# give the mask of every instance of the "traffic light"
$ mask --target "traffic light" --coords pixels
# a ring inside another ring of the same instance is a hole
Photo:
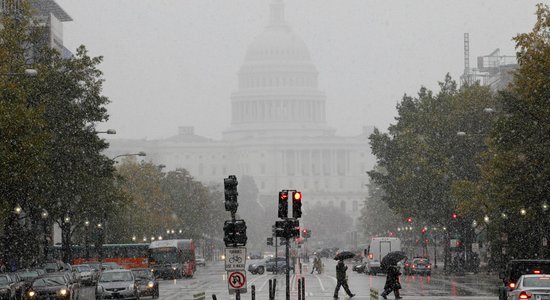
[[[288,217],[288,192],[286,191],[281,191],[280,193],[279,191],[278,210],[278,217],[282,219],[284,219]]]
[[[273,246],[273,238],[272,237],[268,237],[267,240],[267,245],[269,246]]]
[[[301,230],[302,234],[302,237],[305,238],[309,238],[311,235],[311,230],[309,229],[305,229],[305,228]]]
[[[227,247],[231,247],[246,246],[247,238],[246,231],[247,227],[244,220],[237,220],[233,221],[225,221],[223,229],[224,229],[224,242]]]
[[[452,213],[452,219],[457,219],[457,217],[458,217],[456,213]]]
[[[300,236],[300,233],[299,224],[298,220],[287,219],[283,221],[276,221],[275,224],[275,236],[278,237],[287,238],[291,238]]]
[[[234,213],[237,211],[238,204],[237,199],[238,194],[237,189],[238,182],[236,176],[234,175],[229,175],[228,178],[224,178],[225,200],[225,210]]]
[[[295,191],[293,194],[293,200],[292,204],[293,210],[293,218],[297,218],[296,219],[301,217],[302,213],[301,206],[302,208],[302,193],[298,191]]]
[[[409,224],[412,223],[412,217],[408,217],[407,220],[407,221]]]

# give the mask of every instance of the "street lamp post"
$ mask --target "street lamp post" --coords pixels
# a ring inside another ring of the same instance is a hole
[[[41,215],[43,227],[43,233],[44,237],[43,244],[43,257],[44,261],[47,261],[48,257],[48,246],[49,248],[48,236],[47,223],[49,214],[48,213],[44,208],[41,214]]]
[[[84,221],[85,229],[85,258],[88,260],[90,257],[89,244],[89,228],[90,222],[87,220]]]

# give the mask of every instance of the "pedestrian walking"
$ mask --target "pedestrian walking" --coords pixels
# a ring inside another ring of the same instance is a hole
[[[355,296],[355,294],[351,293],[347,281],[347,277],[346,272],[348,267],[344,264],[343,260],[339,260],[336,266],[336,272],[337,284],[334,293],[334,299],[339,299],[338,295],[340,287],[343,287],[346,293],[348,294],[349,298],[351,298]]]
[[[387,267],[387,275],[383,293],[382,292],[381,296],[383,299],[387,299],[387,295],[389,295],[392,291],[394,294],[396,299],[401,299],[402,297],[400,295],[399,289],[401,289],[401,286],[399,280],[399,276],[402,274],[399,269],[396,265],[392,265]]]

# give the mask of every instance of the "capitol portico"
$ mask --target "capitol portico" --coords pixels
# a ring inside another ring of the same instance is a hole
[[[265,207],[276,210],[276,198],[280,189],[294,189],[302,191],[309,205],[331,205],[344,210],[354,217],[359,216],[359,208],[367,194],[366,185],[368,181],[367,171],[373,168],[375,161],[370,151],[368,136],[372,131],[372,127],[364,127],[362,134],[355,136],[337,136],[334,129],[328,126],[326,118],[326,101],[338,101],[338,99],[328,99],[318,86],[318,73],[306,45],[292,30],[285,20],[283,0],[272,0],[270,6],[270,19],[267,26],[254,40],[247,50],[244,61],[238,73],[238,86],[231,96],[231,124],[223,133],[222,140],[214,140],[195,135],[193,127],[181,126],[176,136],[157,140],[129,140],[115,139],[109,140],[111,146],[107,154],[114,155],[138,151],[147,151],[147,158],[158,164],[165,164],[168,170],[184,167],[197,179],[206,183],[223,183],[223,178],[231,174],[241,177],[247,175],[254,179],[260,194],[258,201]]]

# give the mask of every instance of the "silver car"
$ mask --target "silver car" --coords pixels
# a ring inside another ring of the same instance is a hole
[[[520,276],[520,277],[517,283],[517,287],[514,289],[508,292],[508,299],[515,300],[523,299],[550,300],[550,275],[544,274],[528,274]]]
[[[106,270],[102,272],[99,278],[96,290],[96,299],[139,299],[139,286],[133,274],[130,270],[122,269],[118,269],[116,270]]]

